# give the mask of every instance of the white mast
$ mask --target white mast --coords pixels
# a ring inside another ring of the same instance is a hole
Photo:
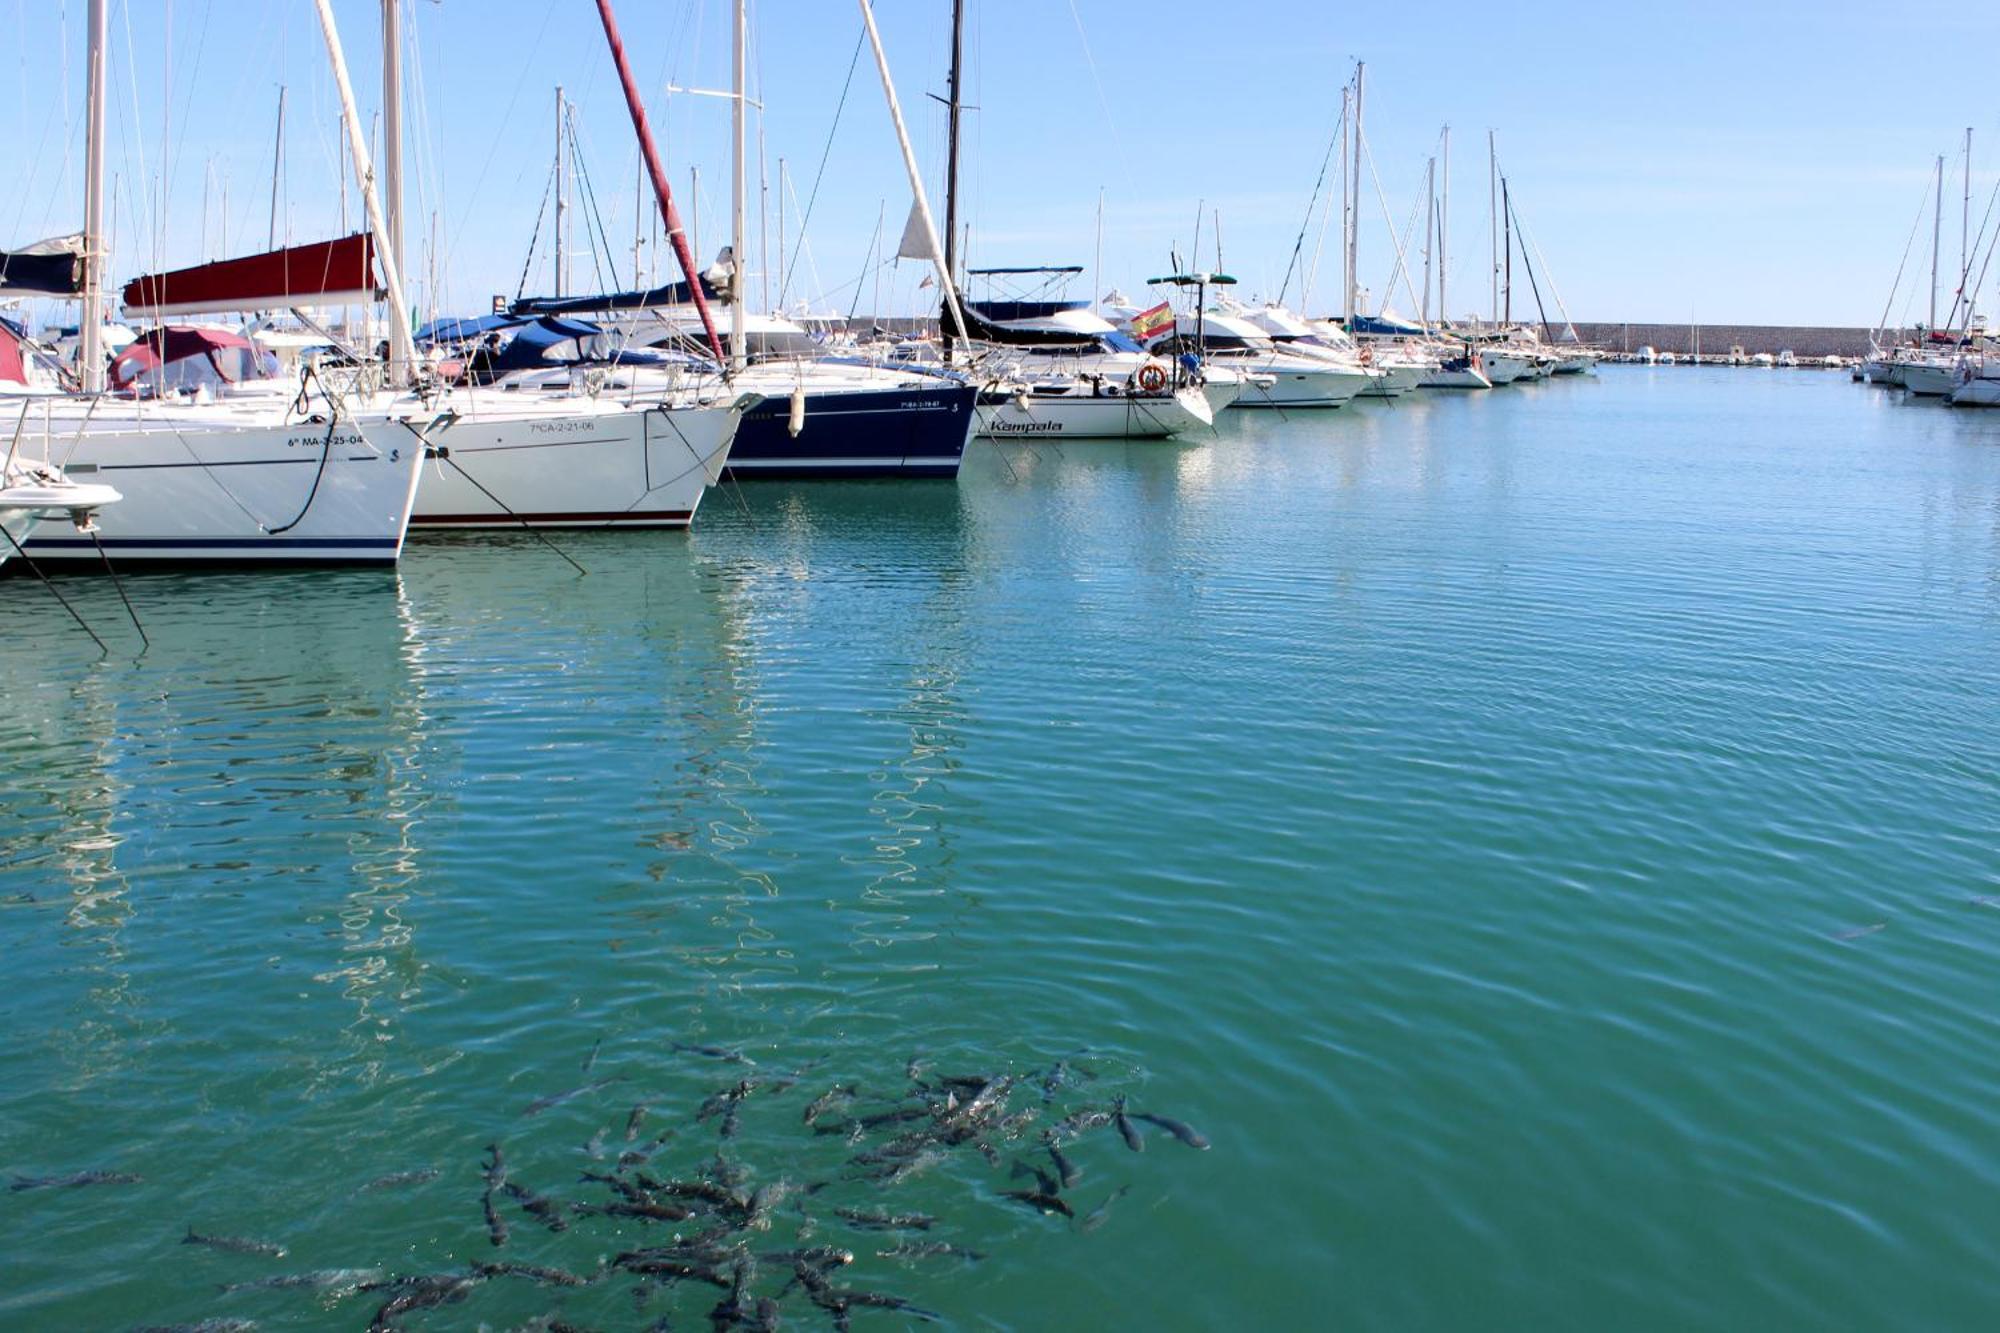
[[[1441,192],[1438,225],[1439,243],[1438,292],[1438,310],[1440,322],[1448,324],[1450,319],[1447,301],[1447,277],[1449,257],[1448,238],[1449,166],[1450,127],[1446,124],[1443,128],[1443,143],[1441,153]]]
[[[1429,313],[1430,305],[1436,194],[1435,185],[1436,158],[1432,158],[1427,162],[1423,293],[1419,308],[1420,322],[1428,333],[1430,325]]]
[[[774,311],[784,308],[788,294],[788,274],[786,268],[789,252],[787,248],[787,205],[788,179],[785,159],[781,156],[778,160],[778,204],[777,208],[778,240],[777,270],[778,280],[778,301]]]
[[[1967,298],[1967,294],[1964,290],[1968,261],[1970,189],[1970,174],[1972,127],[1967,127],[1965,133],[1964,164],[1963,174],[1964,188],[1962,207],[1961,250],[1959,267],[1960,279],[1959,299]],[[1967,324],[1969,327],[1969,311]]]
[[[746,77],[747,0],[736,0],[734,21],[732,236],[732,260],[730,282],[732,317],[729,354],[732,371],[740,372],[747,363],[747,351],[744,307],[745,293],[745,208],[746,118],[745,111]]]
[[[382,76],[383,80],[382,139],[383,168],[382,183],[384,221],[382,247],[390,254],[395,272],[400,275],[406,272],[404,246],[402,173],[400,0],[382,0]],[[403,354],[400,341],[391,339],[390,384],[400,388],[409,382],[413,359],[399,362]],[[407,317],[404,334],[409,334]]]
[[[286,89],[282,84],[279,90],[273,164],[268,248],[275,250],[277,246],[280,199],[280,184],[283,166],[286,98]]]
[[[1944,158],[1940,153],[1936,160],[1936,185],[1934,211],[1934,231],[1931,273],[1931,289],[1929,329],[1935,331],[1936,317],[1938,261],[1941,238],[1942,178]]]
[[[1358,310],[1358,270],[1359,188],[1363,147],[1363,101],[1365,64],[1357,61],[1354,82],[1353,123],[1354,150],[1353,155],[1353,219],[1348,238],[1348,287],[1346,301],[1346,310],[1350,333]]]
[[[1489,243],[1492,321],[1496,327],[1499,323],[1500,301],[1499,291],[1500,275],[1500,262],[1498,228],[1497,150],[1494,132],[1489,129]]]
[[[887,105],[897,137],[913,192],[916,210],[924,228],[925,237],[948,311],[956,328],[963,330],[965,326],[952,273],[945,260],[917,161],[905,124],[875,20],[870,0],[858,0],[884,89]]]
[[[565,96],[563,87],[559,84],[556,88],[555,205],[554,236],[554,294],[558,299],[567,295],[566,271],[568,262],[567,230],[568,210],[566,171]]]
[[[416,356],[401,273],[387,233],[387,227],[366,142],[363,138],[344,55],[328,0],[314,0],[340,99],[350,156],[363,197],[390,309],[390,382],[393,387],[405,387],[401,376],[415,363]]]
[[[103,307],[103,274],[105,261],[103,192],[106,88],[106,37],[108,0],[89,0],[87,34],[87,104],[84,267],[81,315],[80,372],[85,393],[101,393],[106,383],[102,341]]]
[[[402,173],[400,0],[382,0],[382,76],[383,82],[382,139],[382,186],[386,239],[399,272],[404,271]]]

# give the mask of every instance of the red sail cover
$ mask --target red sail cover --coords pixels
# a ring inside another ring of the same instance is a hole
[[[127,284],[122,297],[127,316],[146,317],[193,313],[278,309],[299,306],[370,303],[384,296],[376,281],[372,238],[364,233],[338,239],[141,277]]]

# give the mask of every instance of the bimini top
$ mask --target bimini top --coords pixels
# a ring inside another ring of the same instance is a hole
[[[249,340],[223,329],[167,325],[144,333],[125,348],[111,364],[109,384],[114,391],[191,389],[264,378],[256,347]]]

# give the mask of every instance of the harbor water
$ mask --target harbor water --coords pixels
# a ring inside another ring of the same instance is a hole
[[[1992,1327],[2000,1275],[2000,416],[1909,403],[1830,373],[1607,367],[1594,377],[1293,414],[1227,412],[1213,436],[1151,444],[974,443],[959,482],[756,485],[711,491],[691,533],[554,534],[586,576],[528,537],[414,539],[399,571],[127,577],[152,647],[142,654],[108,581],[60,583],[113,650],[102,655],[33,579],[0,582],[7,636],[0,690],[0,1171],[28,1181],[96,1170],[139,1179],[6,1191],[5,1327],[105,1329],[234,1317],[271,1329],[362,1329],[380,1295],[227,1285],[338,1267],[421,1274],[502,1258],[583,1272],[662,1233],[644,1220],[577,1216],[558,1234],[518,1211],[501,1249],[482,1220],[483,1154],[500,1144],[516,1178],[567,1202],[620,1151],[637,1104],[662,1172],[726,1153],[760,1180],[799,1187],[770,1220],[770,1246],[845,1244],[853,1286],[895,1293],[957,1328],[1683,1329]],[[908,1087],[915,1068],[1039,1081],[1065,1062],[1046,1115],[1112,1099],[1195,1126],[1207,1152],[1147,1125],[1141,1153],[1106,1126],[1072,1141],[1074,1220],[1005,1197],[1036,1136],[890,1184],[843,1177],[846,1145],[803,1124],[804,1104],[838,1081],[889,1103]],[[716,1290],[492,1281],[410,1327],[702,1326]],[[929,1233],[984,1257],[881,1257],[885,1238],[828,1221],[832,1201],[935,1215]],[[727,1141],[698,1108],[751,1070],[799,1077],[747,1095]],[[185,1244],[189,1229],[283,1245],[285,1258]],[[915,1326],[909,1312],[868,1309],[856,1327]],[[795,1298],[788,1326],[832,1327]]]

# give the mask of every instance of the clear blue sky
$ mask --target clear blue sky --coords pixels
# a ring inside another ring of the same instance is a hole
[[[1958,258],[1958,150],[1965,126],[1974,127],[1974,227],[2000,169],[2000,120],[1988,107],[2000,11],[1954,10],[1940,40],[1913,40],[1880,4],[1768,3],[1492,7],[1334,5],[1313,0],[970,0],[966,201],[974,264],[1093,263],[1099,190],[1105,194],[1103,276],[1072,289],[1135,288],[1193,240],[1198,201],[1207,264],[1220,210],[1224,261],[1254,297],[1275,292],[1302,220],[1352,59],[1368,61],[1367,135],[1397,229],[1405,225],[1443,122],[1453,125],[1452,313],[1486,301],[1485,132],[1494,128],[1519,208],[1576,319],[1869,324],[1879,317],[1937,153],[1947,154],[1946,269]],[[296,242],[334,233],[338,214],[334,98],[308,0],[112,0],[112,165],[120,180],[113,273],[119,280],[222,250],[241,252],[263,248],[277,85],[291,89],[284,227]],[[553,86],[569,88],[620,281],[630,278],[637,157],[591,0],[406,0],[410,43],[410,259],[421,305],[471,312],[518,285],[552,156]],[[10,132],[0,136],[0,243],[24,243],[79,222],[84,0],[0,0],[0,20],[17,34]],[[618,11],[679,191],[702,174],[697,226],[705,263],[727,231],[728,103],[667,92],[667,85],[726,88],[730,66],[727,0],[619,0]],[[838,125],[793,292],[841,309],[874,307],[875,277],[862,277],[879,216],[891,251],[910,201],[872,64],[864,53]],[[762,131],[774,251],[778,157],[801,205],[812,188],[861,27],[847,0],[755,0],[752,89],[767,102]],[[876,0],[891,60],[934,190],[943,175],[943,114],[924,94],[943,91],[949,0]],[[378,102],[377,4],[336,3],[365,115]],[[1372,183],[1364,197],[1363,279],[1379,290],[1394,259]],[[884,308],[911,309],[920,269],[909,262],[881,277]],[[1312,305],[1335,303],[1339,266],[1329,237]],[[439,234],[437,300],[425,293],[432,214]],[[527,287],[548,289],[546,235]],[[1928,222],[1909,262],[1928,281]],[[587,252],[574,269],[579,287],[594,282]]]

